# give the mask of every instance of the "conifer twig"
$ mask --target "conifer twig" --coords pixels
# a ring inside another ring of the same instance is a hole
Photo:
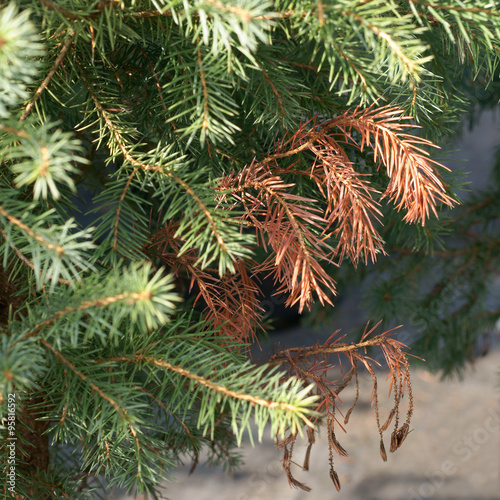
[[[52,78],[63,61],[69,49],[74,38],[76,33],[75,31],[71,31],[65,41],[63,42],[61,50],[58,55],[52,67],[40,85],[34,93],[32,98],[26,107],[24,111],[19,120],[22,121],[26,119],[46,88],[47,88]],[[48,2],[53,3],[49,0],[41,0],[44,2]]]
[[[305,425],[313,428],[313,425],[299,410],[297,406],[289,403],[267,400],[257,397],[247,393],[234,391],[222,385],[214,383],[208,379],[198,375],[180,366],[174,365],[166,361],[141,354],[137,354],[133,356],[122,356],[106,359],[105,362],[114,362],[118,361],[138,363],[149,363],[176,373],[182,376],[192,380],[198,385],[200,385],[227,397],[249,402],[253,405],[257,405],[271,409],[277,409],[297,413]]]
[[[48,241],[35,231],[20,220],[12,215],[8,214],[0,204],[0,215],[4,216],[7,220],[22,230],[32,238],[50,250],[54,250],[59,257],[62,257],[64,254],[64,249],[61,245],[56,245]]]

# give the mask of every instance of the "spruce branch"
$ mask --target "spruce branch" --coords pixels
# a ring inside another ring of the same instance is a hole
[[[34,266],[30,260],[11,242],[10,243],[9,238],[8,236],[3,229],[0,229],[0,234],[9,245],[14,251],[17,257],[28,267],[33,270],[34,270]],[[66,282],[66,285],[70,283],[62,279],[62,281]]]
[[[116,209],[114,226],[113,229],[112,245],[112,249],[116,252],[118,251],[118,244],[119,226],[121,213],[123,208],[123,204],[128,191],[133,180],[139,169],[139,167],[135,167],[130,174],[127,180],[119,198],[119,203]]]
[[[18,7],[15,2],[11,2],[0,10],[0,63],[2,67],[0,74],[0,118],[5,119],[10,118],[10,112],[21,101],[28,97],[27,87],[31,84],[39,68],[39,64],[34,62],[43,55],[43,46],[34,26],[29,20],[30,10],[19,11]]]
[[[11,215],[4,210],[2,206],[0,206],[0,214],[8,220],[12,224],[16,226],[22,230],[30,237],[47,248],[49,250],[54,250],[58,257],[64,257],[64,248],[60,245],[55,244],[51,242],[46,239],[41,235],[22,222],[17,218],[15,216]]]
[[[72,175],[78,171],[74,163],[86,164],[87,160],[78,154],[82,152],[82,146],[80,142],[72,137],[72,135],[59,129],[54,129],[54,124],[49,122],[38,128],[11,126],[7,124],[0,124],[0,131],[5,133],[0,135],[0,144],[4,145],[5,149],[0,159],[9,165],[12,172],[17,175],[15,179],[16,186],[20,187],[33,184],[33,197],[36,202],[39,198],[48,199],[49,193],[55,201],[61,197],[58,184],[69,187],[72,191],[76,190]]]
[[[39,342],[56,356],[56,358],[69,368],[72,372],[84,382],[88,383],[92,390],[98,394],[101,398],[110,404],[120,417],[126,420],[127,411],[118,404],[114,399],[109,396],[97,385],[85,375],[75,367],[75,365],[68,360],[56,349],[48,342],[44,339],[40,337]],[[132,434],[136,439],[137,443],[137,433],[133,428],[129,422],[127,422]]]
[[[104,281],[97,276],[91,276],[82,280],[78,289],[69,298],[66,290],[60,291],[52,296],[50,305],[41,317],[33,316],[31,322],[36,326],[30,330],[28,336],[35,336],[49,327],[48,331],[53,335],[62,329],[65,337],[70,339],[73,345],[80,344],[82,336],[87,340],[95,336],[101,337],[103,343],[124,334],[121,330],[123,321],[128,318],[132,325],[138,325],[141,331],[145,332],[168,322],[175,309],[175,303],[181,300],[173,291],[173,275],[165,275],[164,270],[160,268],[151,277],[151,264],[137,261],[127,268],[121,269],[120,273],[114,272],[109,273]],[[63,308],[57,306],[62,303],[73,303]]]
[[[420,79],[419,72],[423,71],[423,65],[431,60],[433,56],[419,57],[420,58],[408,56],[400,42],[395,40],[388,31],[381,29],[373,23],[369,22],[365,17],[355,12],[345,11],[345,15],[352,16],[357,21],[374,33],[375,35],[383,40],[401,62],[404,68],[402,75],[403,82],[408,74],[418,82]],[[401,36],[401,30],[398,35]],[[417,32],[421,32],[419,29]]]
[[[301,432],[302,425],[313,426],[309,417],[314,414],[310,409],[317,397],[309,395],[312,386],[304,388],[299,380],[288,379],[284,384],[280,383],[281,375],[273,371],[266,373],[266,367],[252,367],[248,362],[236,367],[233,363],[228,363],[224,369],[215,370],[208,365],[202,368],[193,366],[189,369],[184,366],[176,365],[168,361],[141,354],[130,356],[123,356],[106,359],[104,362],[140,363],[161,368],[181,377],[172,380],[188,379],[190,391],[193,395],[182,403],[184,407],[189,408],[195,403],[194,396],[201,392],[200,412],[198,425],[213,436],[215,425],[213,410],[213,403],[220,404],[223,412],[227,404],[232,423],[232,428],[239,444],[246,429],[252,435],[249,423],[250,415],[253,411],[260,441],[269,416],[271,420],[271,433],[283,436],[288,427],[294,432]],[[262,394],[268,394],[269,398],[263,398]],[[198,373],[209,371],[205,376]],[[177,354],[172,350],[171,356]]]
[[[139,169],[146,172],[156,172],[170,179],[181,188],[197,207],[195,214],[199,214],[203,216],[210,230],[209,235],[214,243],[203,242],[200,246],[200,261],[203,269],[215,260],[219,259],[219,274],[223,275],[227,268],[230,272],[234,272],[234,261],[238,258],[249,254],[248,250],[241,246],[225,239],[229,228],[223,228],[224,222],[215,218],[214,213],[192,187],[184,180],[170,170],[170,166],[159,163],[148,164],[134,158],[127,148],[123,138],[111,119],[110,115],[103,108],[90,84],[89,80],[83,76],[87,89],[93,101],[108,129],[114,142],[125,159],[134,169],[130,175],[120,197],[120,203],[125,197],[129,186]],[[199,232],[194,224],[193,232],[188,239],[190,245],[193,241],[193,236]],[[184,234],[190,234],[186,230],[189,225],[185,219],[182,225]],[[189,245],[185,244],[181,250],[181,254],[188,249]],[[234,238],[238,236],[233,232],[227,235]],[[117,211],[117,219],[119,219],[121,207]],[[115,222],[114,227],[116,232],[118,222]],[[212,252],[214,246],[218,251]],[[113,243],[116,247],[116,238]]]
[[[141,446],[138,434],[138,430],[135,427],[133,417],[130,416],[126,408],[122,407],[115,399],[111,397],[95,382],[81,371],[59,351],[42,337],[39,340],[41,344],[54,354],[58,360],[66,366],[79,378],[86,384],[88,384],[92,391],[96,393],[99,397],[110,405],[111,405],[120,420],[126,423],[135,444],[135,448],[137,460],[137,474],[140,475],[141,459]]]
[[[1,403],[5,402],[10,394],[16,391],[29,391],[34,389],[38,386],[41,379],[47,371],[46,358],[40,347],[34,339],[30,338],[20,339],[15,335],[10,332],[6,333],[2,328],[0,339],[0,393]],[[25,360],[30,358],[30,363],[26,365]]]
[[[0,189],[2,194],[11,206],[0,205],[0,222],[4,227],[2,234],[5,244],[0,246],[4,256],[4,262],[8,262],[9,248],[14,249],[15,253],[21,252],[32,264],[38,289],[42,288],[44,284],[51,282],[50,291],[53,292],[57,283],[61,279],[74,286],[76,281],[80,281],[85,271],[95,269],[87,253],[95,247],[91,240],[91,230],[75,231],[76,225],[72,219],[60,226],[56,224],[57,219],[54,210],[47,211],[38,216],[30,214],[34,207],[33,204],[9,200],[9,190]],[[48,221],[55,219],[53,226],[45,227]],[[26,210],[22,217],[15,216],[22,210]],[[22,243],[22,248],[17,242]]]
[[[254,395],[237,392],[222,385],[216,384],[179,366],[175,366],[165,361],[155,359],[139,355],[135,357],[119,358],[113,358],[108,361],[144,362],[151,363],[155,365],[172,371],[192,380],[197,384],[221,394],[225,397],[243,400],[249,402],[253,405],[257,405],[273,409],[284,410],[294,412],[300,411],[298,407],[290,403],[265,400]],[[300,417],[306,425],[310,425],[307,419],[301,415]]]
[[[72,31],[68,35],[66,39],[63,43],[60,51],[52,67],[42,82],[33,95],[33,97],[28,104],[25,109],[19,120],[22,121],[26,119],[35,105],[40,98],[42,94],[48,86],[52,78],[62,63],[72,43],[75,36],[76,32]]]

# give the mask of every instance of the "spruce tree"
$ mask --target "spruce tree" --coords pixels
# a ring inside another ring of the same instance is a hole
[[[437,370],[453,371],[469,358],[477,337],[497,320],[500,312],[483,301],[498,263],[498,183],[483,197],[457,209],[456,178],[434,158],[435,144],[454,132],[474,102],[475,91],[487,89],[497,101],[500,13],[496,2],[481,0],[275,0],[16,0],[0,5],[0,374],[2,491],[7,498],[90,498],[96,478],[156,496],[160,484],[186,456],[196,464],[202,449],[215,464],[238,466],[236,448],[245,433],[270,431],[282,447],[284,470],[292,486],[309,489],[293,477],[291,462],[296,435],[306,433],[311,447],[320,426],[326,426],[333,485],[341,489],[332,461],[347,452],[337,440],[339,394],[365,367],[373,377],[373,398],[382,459],[399,448],[409,433],[413,406],[408,358],[396,331],[381,332],[368,325],[356,343],[345,342],[336,332],[322,345],[278,351],[264,365],[253,362],[250,350],[267,323],[261,304],[260,280],[271,279],[276,293],[300,313],[332,309],[340,282],[367,269],[376,275],[370,301],[375,320],[391,314],[402,322],[415,320],[416,310],[427,322],[415,344]],[[388,366],[394,407],[388,416],[378,414],[377,375],[366,348],[380,349]],[[343,363],[341,379],[328,380],[328,367]],[[459,284],[458,301],[450,302],[445,293]],[[403,394],[409,401],[403,416],[399,410]],[[342,411],[346,424],[352,409]]]

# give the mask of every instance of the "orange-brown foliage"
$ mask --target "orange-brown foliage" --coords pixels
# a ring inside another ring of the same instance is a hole
[[[323,304],[332,304],[336,283],[324,264],[339,265],[346,257],[356,266],[361,261],[376,260],[379,253],[385,253],[384,242],[377,228],[383,224],[381,203],[385,201],[406,212],[403,221],[424,224],[431,213],[437,215],[437,204],[452,206],[453,202],[438,174],[439,166],[422,147],[433,147],[429,141],[409,134],[404,130],[416,127],[402,110],[393,107],[371,108],[346,112],[332,119],[322,120],[318,117],[303,123],[292,134],[284,136],[266,158],[254,160],[238,171],[226,175],[220,179],[214,196],[227,211],[227,222],[240,224],[243,230],[255,231],[257,244],[268,254],[262,262],[240,261],[235,263],[236,273],[219,277],[216,271],[199,267],[197,251],[180,252],[183,243],[175,238],[176,224],[172,221],[151,237],[149,246],[178,276],[190,279],[189,291],[196,290],[195,304],[203,302],[205,319],[230,341],[246,342],[255,339],[256,326],[261,320],[258,286],[253,278],[262,273],[272,276],[279,294],[287,294],[286,305],[302,311],[317,298]],[[323,345],[284,350],[270,358],[270,365],[287,368],[287,376],[296,376],[304,381],[304,386],[314,383],[318,396],[318,419],[326,422],[330,455],[330,476],[336,488],[340,490],[340,482],[333,465],[334,452],[342,457],[348,454],[336,437],[335,427],[346,425],[359,396],[358,370],[362,365],[371,376],[373,384],[372,398],[380,440],[380,453],[383,460],[388,459],[382,435],[394,420],[394,428],[390,440],[390,452],[396,451],[408,435],[413,408],[408,361],[403,351],[404,345],[391,337],[388,332],[369,339],[375,328],[367,329],[358,344],[342,343],[336,332]],[[379,419],[377,376],[365,349],[374,346],[381,347],[389,370],[388,377],[395,405],[383,423]],[[387,173],[387,187],[381,192],[372,185],[370,175],[355,165],[348,154],[353,148],[366,153],[370,149],[374,167]],[[283,449],[283,466],[291,485],[308,491],[309,487],[294,478],[291,469],[295,435],[291,435],[278,445]],[[354,380],[356,387],[356,399],[340,424],[336,416],[340,392]],[[341,367],[343,358],[349,366],[337,380],[329,380],[328,375],[331,354],[336,356]],[[399,424],[399,406],[405,390],[409,396],[409,406],[404,424]],[[296,183],[288,179],[303,180],[316,195],[311,198],[298,194]],[[315,430],[307,429],[309,442],[303,469],[308,468],[310,450],[315,438]]]

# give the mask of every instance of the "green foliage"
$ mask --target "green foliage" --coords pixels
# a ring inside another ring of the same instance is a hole
[[[253,364],[248,348],[262,319],[256,274],[269,275],[290,304],[305,309],[318,297],[322,306],[334,302],[335,283],[349,280],[349,269],[379,259],[369,298],[373,313],[425,325],[417,342],[435,367],[451,373],[466,360],[478,336],[500,316],[485,300],[498,263],[498,197],[493,190],[457,211],[444,211],[454,204],[453,175],[442,182],[443,170],[430,156],[426,146],[456,130],[465,111],[474,108],[478,89],[488,89],[490,101],[495,101],[500,57],[500,12],[495,2],[450,0],[345,0],[309,2],[302,0],[202,0],[186,1],[146,0],[16,0],[0,7],[0,304],[10,310],[0,317],[0,417],[6,416],[8,394],[18,394],[18,428],[30,428],[32,435],[49,435],[52,447],[31,447],[27,431],[19,439],[16,492],[20,498],[89,498],[89,479],[102,475],[112,484],[157,495],[160,483],[187,455],[196,462],[202,449],[208,450],[210,462],[232,467],[239,462],[234,449],[254,427],[260,440],[268,423],[273,436],[283,438],[331,421],[336,402],[316,371],[314,362],[309,372],[285,368],[293,357],[283,355],[278,366]],[[395,388],[409,385],[408,365],[398,342],[379,337],[360,346],[382,345],[398,362],[390,366]],[[393,433],[394,450],[406,439],[411,411],[405,424]],[[2,457],[0,471],[5,477],[7,460]],[[459,294],[450,301],[450,287]],[[386,251],[394,260],[380,259]]]
[[[56,184],[66,184],[70,189],[75,190],[74,181],[70,175],[74,174],[78,171],[73,162],[85,163],[85,159],[77,156],[77,152],[82,149],[79,141],[72,138],[71,134],[63,132],[50,123],[39,128],[29,129],[25,127],[18,129],[5,124],[0,128],[4,133],[0,139],[3,149],[3,162],[11,163],[11,172],[17,175],[14,182],[17,187],[33,184],[33,197],[36,202],[40,198],[47,199],[49,191],[52,198],[57,200],[61,195]]]
[[[30,12],[25,11],[18,14],[15,3],[10,3],[0,12],[0,39],[2,43],[0,54],[0,66],[2,70],[0,77],[0,117],[4,119],[9,117],[9,108],[19,103],[20,99],[27,99],[29,95],[25,87],[33,82],[33,78],[37,73],[38,66],[34,60],[43,54],[43,46],[38,36],[35,26],[29,22]]]

